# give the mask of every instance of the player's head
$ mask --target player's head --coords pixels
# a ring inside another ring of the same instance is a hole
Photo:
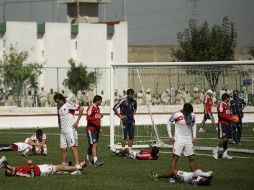
[[[238,90],[234,90],[233,93],[233,98],[238,98],[239,94],[239,91]]]
[[[153,146],[151,150],[151,156],[154,158],[158,158],[159,148],[157,146]]]
[[[53,98],[54,100],[57,104],[58,105],[62,105],[66,102],[66,98],[62,95],[64,94],[56,93]]]
[[[93,103],[97,105],[98,106],[100,106],[102,102],[102,96],[98,95],[95,95],[93,99]]]
[[[36,131],[36,135],[37,139],[41,140],[43,135],[43,133],[42,129],[37,129]]]
[[[209,89],[208,91],[207,89],[207,95],[212,96],[213,95],[213,91]]]
[[[128,89],[127,92],[127,98],[129,99],[133,99],[134,94],[134,90],[132,89]]]
[[[209,186],[211,181],[211,178],[204,177],[200,177],[200,178],[197,183],[198,186]]]
[[[193,106],[189,103],[185,103],[183,107],[184,115],[188,115],[192,113],[193,111]]]
[[[223,93],[221,97],[222,101],[226,103],[228,103],[230,99],[230,98],[229,94],[225,93]]]

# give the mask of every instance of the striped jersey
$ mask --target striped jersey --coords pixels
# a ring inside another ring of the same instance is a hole
[[[118,110],[116,109],[120,108],[120,114],[123,115],[127,116],[128,121],[134,121],[134,113],[137,108],[137,104],[136,100],[132,99],[133,100],[130,100],[126,97],[122,99],[117,102],[114,107],[113,110]]]
[[[192,113],[187,116],[184,115],[182,111],[180,111],[175,113],[174,113],[169,120],[167,130],[168,130],[168,134],[170,138],[172,137],[171,128],[171,124],[174,123],[175,123],[175,132],[174,136],[175,140],[193,140],[191,139],[196,138],[196,122],[195,115],[196,114]]]
[[[75,122],[75,111],[78,111],[80,107],[80,105],[67,101],[62,106],[57,108],[58,110],[58,118],[59,126],[61,130],[61,132],[70,132]]]

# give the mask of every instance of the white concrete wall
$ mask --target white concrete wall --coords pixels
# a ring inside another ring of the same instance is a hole
[[[63,81],[66,77],[66,72],[69,67],[68,59],[73,58],[79,63],[81,62],[91,68],[99,67],[100,68],[106,68],[97,70],[100,75],[96,86],[98,95],[103,89],[106,99],[109,99],[109,82],[110,78],[109,73],[109,66],[111,61],[116,62],[127,62],[128,53],[127,24],[128,23],[124,22],[115,25],[115,33],[111,39],[107,39],[107,24],[79,24],[79,31],[76,37],[71,35],[71,25],[68,23],[45,23],[45,34],[38,39],[37,32],[37,23],[33,22],[6,22],[6,32],[3,37],[0,37],[0,57],[2,54],[3,50],[8,48],[12,43],[19,51],[24,50],[29,52],[29,61],[45,62],[45,67],[43,74],[39,79],[40,83],[45,89],[47,92],[51,87],[55,90],[61,90]],[[122,89],[127,89],[127,73],[126,71],[120,74],[126,76],[120,82],[118,86]],[[111,52],[113,52],[113,60],[111,60]],[[55,70],[57,66],[59,70]]]

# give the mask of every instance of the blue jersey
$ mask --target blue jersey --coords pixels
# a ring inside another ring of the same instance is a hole
[[[127,120],[130,121],[134,121],[134,112],[137,108],[137,104],[136,100],[132,99],[133,100],[130,100],[126,97],[118,101],[115,105],[113,109],[114,111],[118,109],[119,107],[120,109],[120,114],[125,115],[127,116]]]
[[[243,111],[242,111],[245,106],[246,106],[246,102],[243,99],[239,98],[235,98],[234,100],[234,98],[230,100],[230,107],[232,115],[236,115],[240,118],[243,118]]]

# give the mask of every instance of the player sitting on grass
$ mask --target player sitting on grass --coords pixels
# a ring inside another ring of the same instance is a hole
[[[27,177],[42,176],[46,176],[55,174],[56,172],[63,171],[67,171],[84,170],[84,169],[86,166],[85,162],[81,162],[79,166],[70,166],[56,165],[48,164],[38,165],[33,163],[32,160],[27,160],[27,162],[25,165],[19,166],[11,166],[7,161],[5,156],[2,156],[0,160],[0,167],[5,169],[5,176],[12,176]]]
[[[137,151],[131,150],[127,148],[123,150],[122,149],[120,150],[115,149],[111,151],[114,153],[118,156],[130,158],[134,159],[143,160],[158,160],[159,154],[158,156],[159,150],[159,148],[155,146],[154,146],[150,149],[152,150],[143,150]]]
[[[160,178],[170,178],[174,177],[178,182],[183,182],[191,184],[195,186],[206,186],[210,185],[211,180],[213,175],[213,172],[212,171],[204,172],[202,170],[198,169],[196,171],[192,172],[187,172],[175,169],[170,171],[167,176],[163,175],[163,177],[161,177],[161,174],[156,172],[152,171],[149,173],[151,178],[152,179],[156,181]],[[174,181],[169,181],[172,182],[176,182]]]
[[[10,144],[0,144],[0,151],[17,151],[22,152],[22,156],[26,156],[30,154],[34,154],[39,155],[37,154],[42,154],[46,156],[47,154],[46,136],[41,129],[37,129],[34,135],[29,138],[26,138],[25,142],[17,142]]]

